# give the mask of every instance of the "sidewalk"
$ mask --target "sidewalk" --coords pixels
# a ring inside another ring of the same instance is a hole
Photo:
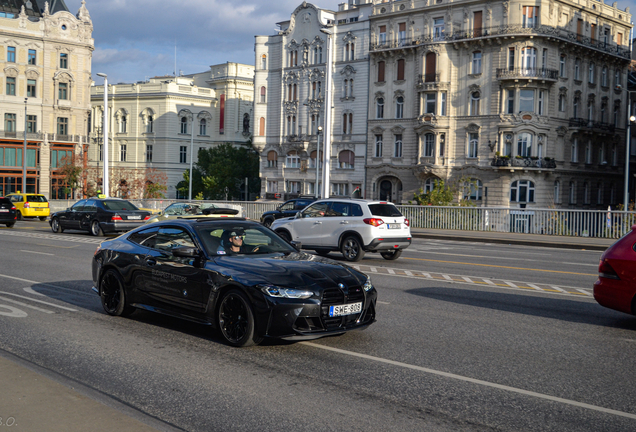
[[[125,432],[148,432],[180,430],[144,414],[93,389],[89,388],[17,358],[12,355],[0,350],[0,410],[1,426],[9,426],[10,430],[34,432],[110,432],[114,431]]]
[[[611,239],[584,237],[554,236],[549,235],[531,234],[507,233],[487,231],[470,231],[411,228],[412,237],[446,240],[508,244],[575,249],[595,250],[604,251],[618,239]]]

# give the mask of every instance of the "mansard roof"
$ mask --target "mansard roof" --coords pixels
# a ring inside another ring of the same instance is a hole
[[[9,13],[13,13],[17,16],[20,12],[22,6],[25,6],[25,12],[27,16],[39,18],[43,16],[45,5],[45,0],[0,0],[0,12]],[[54,14],[57,12],[63,11],[70,12],[63,0],[49,0],[49,13]],[[30,2],[30,7],[27,6]]]

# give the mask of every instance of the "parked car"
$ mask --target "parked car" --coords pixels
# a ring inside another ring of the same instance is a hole
[[[104,310],[110,315],[127,316],[138,308],[217,327],[225,341],[232,346],[246,346],[260,343],[265,338],[278,338],[290,340],[308,340],[365,328],[375,322],[377,293],[368,276],[341,263],[299,251],[260,223],[239,218],[202,220],[184,219],[162,221],[141,227],[100,244],[92,260],[93,291],[99,294]]]
[[[599,276],[593,287],[594,298],[602,306],[630,314],[636,315],[636,225],[633,225],[630,231],[612,245],[601,255],[598,270]]]
[[[53,233],[60,233],[67,229],[84,230],[95,236],[100,236],[106,233],[128,231],[144,224],[150,217],[150,212],[140,210],[133,204],[126,200],[115,198],[90,198],[78,201],[71,208],[52,214],[49,222]]]
[[[21,192],[8,194],[7,196],[14,204],[18,212],[17,215],[18,220],[28,217],[37,217],[43,221],[50,215],[50,209],[48,200],[44,195],[33,193],[22,193]]]
[[[17,211],[16,206],[12,203],[10,199],[6,197],[0,197],[0,223],[4,224],[11,229],[15,224],[17,216]]]
[[[242,216],[242,211],[234,208],[223,208],[213,203],[193,202],[178,202],[172,204],[164,209],[160,214],[152,216],[146,223],[152,223],[165,220],[181,218],[230,217]]]
[[[291,199],[280,205],[274,210],[264,212],[261,218],[261,222],[265,227],[270,227],[275,220],[282,218],[292,217],[317,199],[311,195],[306,197],[302,197]]]
[[[360,261],[367,252],[379,252],[384,259],[396,260],[411,243],[411,233],[408,219],[403,216],[394,204],[388,202],[330,198],[314,202],[293,217],[276,220],[270,228],[289,241],[302,242],[302,249],[311,249],[324,256],[331,251],[341,251],[346,261]]]

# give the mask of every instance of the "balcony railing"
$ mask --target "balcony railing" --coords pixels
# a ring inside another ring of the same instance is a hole
[[[422,85],[428,83],[437,83],[439,82],[440,74],[438,73],[431,73],[427,74],[422,74],[418,75],[418,85]]]
[[[491,162],[491,166],[498,167],[519,167],[530,168],[553,169],[557,167],[555,160],[550,158],[526,157],[507,157],[495,156]]]
[[[584,36],[563,28],[544,25],[538,25],[529,27],[520,25],[508,25],[496,26],[478,29],[439,33],[434,35],[421,35],[411,38],[401,38],[393,40],[371,41],[370,46],[370,51],[379,51],[391,49],[402,49],[430,43],[443,42],[456,42],[480,38],[519,35],[543,35],[592,48],[628,59],[630,55],[630,49]]]
[[[556,81],[558,80],[558,70],[551,69],[537,68],[501,68],[496,70],[496,75],[498,79],[517,79],[521,78],[544,79]]]
[[[614,124],[602,122],[598,122],[586,119],[578,118],[569,118],[569,126],[572,127],[591,129],[602,131],[606,131],[611,133],[615,132],[615,128]]]

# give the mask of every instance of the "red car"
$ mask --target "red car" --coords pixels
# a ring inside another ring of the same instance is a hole
[[[594,298],[600,305],[623,312],[636,315],[636,225],[634,225],[629,232],[607,249],[601,256],[599,266],[599,277],[594,286]]]

